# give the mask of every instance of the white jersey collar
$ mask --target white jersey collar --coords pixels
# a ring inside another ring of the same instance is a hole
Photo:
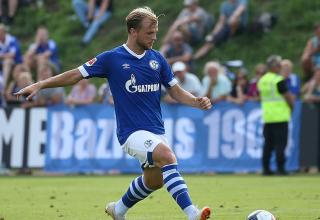
[[[129,53],[135,57],[139,59],[143,58],[146,52],[145,50],[144,53],[140,55],[138,54],[137,54],[129,48],[128,47],[126,44],[123,44],[123,46],[127,51]]]

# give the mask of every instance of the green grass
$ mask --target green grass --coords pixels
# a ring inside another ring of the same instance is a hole
[[[213,220],[245,220],[249,212],[258,209],[265,209],[271,211],[280,220],[313,220],[320,219],[320,176],[304,176],[300,175],[285,177],[264,177],[253,175],[217,175],[209,176],[187,175],[185,178],[194,202],[200,206],[209,205],[213,210]],[[0,219],[9,220],[52,220],[56,219],[63,220],[97,220],[110,219],[104,215],[104,207],[107,201],[118,200],[134,176],[125,176],[100,176],[36,177],[0,177]],[[144,201],[137,204],[128,214],[128,220],[157,220],[186,219],[166,190],[162,189],[153,194]]]

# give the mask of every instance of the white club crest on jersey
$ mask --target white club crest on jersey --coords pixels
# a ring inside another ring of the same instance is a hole
[[[123,64],[122,65],[123,69],[129,69],[130,67],[130,65],[126,63],[125,63]]]
[[[137,85],[137,82],[134,74],[131,74],[131,78],[127,81],[126,80],[125,86],[126,90],[131,93],[134,93],[139,92],[137,93],[152,92],[159,91],[160,87],[160,84],[158,83],[153,84]]]
[[[157,70],[159,67],[159,63],[155,60],[150,60],[149,64],[150,66],[153,70]]]

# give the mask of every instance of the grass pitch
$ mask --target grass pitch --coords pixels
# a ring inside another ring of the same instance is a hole
[[[313,220],[320,219],[320,175],[306,176],[297,175],[286,177],[264,177],[253,175],[215,175],[211,176],[193,175],[186,175],[185,179],[194,203],[201,207],[208,204],[213,210],[212,220],[245,220],[249,212],[258,209],[265,209],[270,211],[280,220]],[[118,200],[135,176],[123,175],[125,176],[78,176],[56,177],[0,177],[0,220],[106,220],[111,219],[104,215],[104,207],[107,202]],[[127,218],[131,220],[160,220],[187,219],[164,188],[154,193],[150,197],[139,203],[128,213]]]

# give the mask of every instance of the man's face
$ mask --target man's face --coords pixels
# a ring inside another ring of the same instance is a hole
[[[210,67],[208,70],[208,76],[209,76],[211,80],[216,80],[217,79],[218,71],[215,67]]]
[[[172,41],[175,47],[181,47],[184,42],[184,41],[183,37],[181,33],[176,32],[176,34],[175,32],[172,38]]]
[[[175,71],[174,74],[179,80],[181,82],[183,82],[185,78],[185,71]]]
[[[42,28],[38,30],[37,35],[36,37],[38,42],[41,43],[46,43],[48,40],[48,31],[45,29]]]
[[[290,65],[289,65],[285,63],[283,63],[281,67],[281,72],[284,78],[288,78],[292,70],[291,69]]]
[[[140,28],[134,31],[136,35],[136,44],[141,48],[145,50],[152,49],[154,43],[157,38],[156,35],[158,31],[158,24],[154,22],[148,18],[144,18],[142,22]]]

